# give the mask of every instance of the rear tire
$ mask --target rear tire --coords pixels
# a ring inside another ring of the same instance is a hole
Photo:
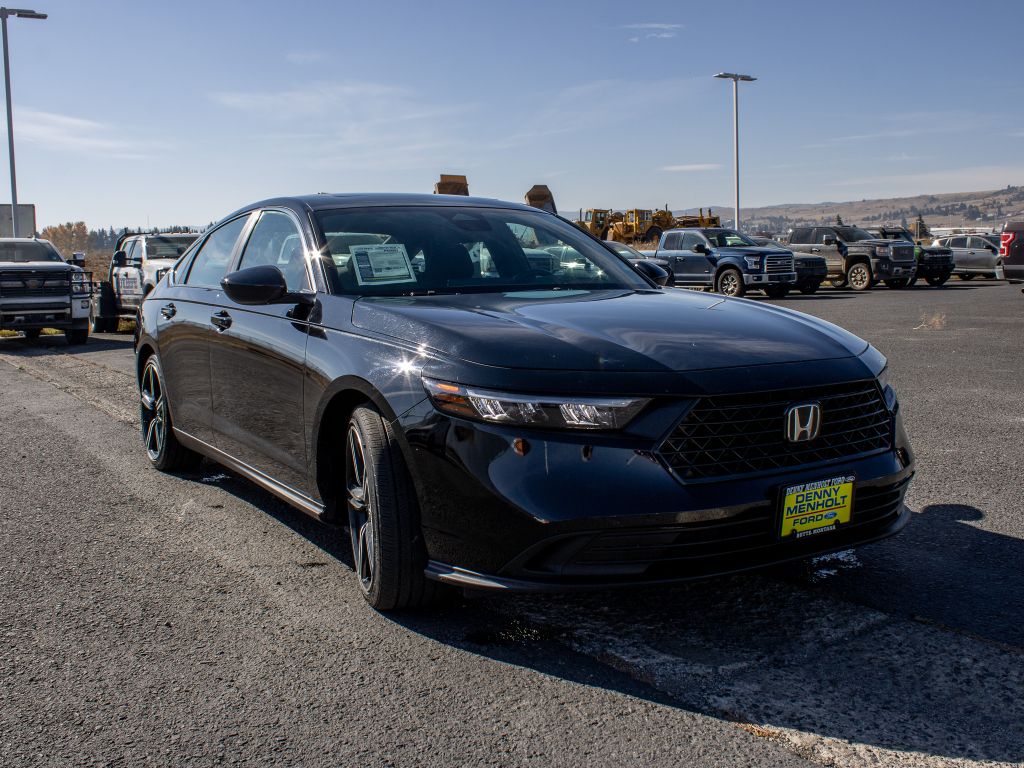
[[[858,262],[850,266],[847,272],[847,279],[852,290],[860,292],[866,291],[872,287],[872,276],[870,268],[866,263]]]
[[[715,290],[720,294],[731,297],[741,297],[745,295],[746,291],[742,275],[739,270],[733,267],[726,267],[717,276],[715,282]]]
[[[768,298],[775,299],[781,299],[786,297],[790,291],[790,287],[785,285],[783,286],[767,286],[764,290]]]
[[[910,283],[909,279],[905,278],[898,278],[894,279],[888,279],[884,281],[887,287],[894,290],[899,290],[908,287]]]
[[[175,436],[164,385],[164,380],[158,357],[154,353],[147,360],[139,386],[140,398],[140,423],[143,441],[150,463],[158,470],[164,472],[188,471],[197,468],[202,459],[201,455],[183,446]]]
[[[934,276],[930,276],[925,278],[928,284],[933,287],[939,287],[945,284],[948,280],[950,276],[948,273],[944,275]]]
[[[977,276],[973,273],[960,273],[958,276],[960,280],[968,281],[973,279]]]
[[[22,331],[26,339],[34,341],[39,339],[42,329],[36,328],[26,329]]]
[[[834,278],[829,281],[832,288],[837,289],[844,289],[847,285],[847,281],[845,276],[840,278]]]
[[[394,434],[377,409],[371,405],[361,405],[354,410],[348,424],[345,452],[345,494],[355,573],[362,595],[375,610],[385,611],[422,606],[433,602],[438,585],[424,575],[427,559],[420,528],[418,506],[407,468]]]

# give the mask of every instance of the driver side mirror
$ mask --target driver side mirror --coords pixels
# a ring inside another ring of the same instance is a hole
[[[654,282],[659,286],[665,286],[669,277],[668,273],[657,264],[652,261],[646,260],[642,260],[634,262],[634,266],[640,273]]]
[[[837,244],[837,238],[833,235],[825,235],[823,239],[823,245],[829,246],[833,246]]]
[[[701,242],[698,242],[692,247],[692,251],[696,253],[705,254],[709,253],[709,250],[706,244]]]
[[[270,265],[260,265],[242,269],[227,275],[221,280],[221,286],[231,300],[241,305],[264,305],[277,302],[287,295],[288,291],[285,277],[278,267]]]
[[[115,267],[125,267],[127,264],[127,256],[124,250],[119,250],[114,253],[113,257],[112,262]]]

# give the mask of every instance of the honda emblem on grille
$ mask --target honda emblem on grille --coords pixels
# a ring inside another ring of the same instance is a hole
[[[814,440],[818,436],[821,425],[821,407],[818,402],[793,405],[785,411],[785,437],[790,442],[802,442]]]

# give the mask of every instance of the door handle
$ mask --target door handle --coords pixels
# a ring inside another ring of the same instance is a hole
[[[160,308],[160,313],[164,319],[171,319],[176,313],[176,308],[173,303],[170,303]]]
[[[815,253],[819,253],[821,249],[816,247],[810,249],[810,252]]]
[[[975,252],[973,251],[968,251],[968,254],[966,255],[975,255]]]
[[[220,331],[228,330],[232,323],[232,319],[229,313],[222,309],[221,311],[213,314],[210,319],[213,325]]]

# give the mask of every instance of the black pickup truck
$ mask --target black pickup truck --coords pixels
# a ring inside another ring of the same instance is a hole
[[[916,275],[916,262],[913,244],[877,238],[862,228],[842,225],[823,225],[811,227],[798,227],[793,229],[786,241],[786,245],[795,253],[811,253],[825,257],[831,284],[838,288],[848,286],[857,292],[867,290],[882,280],[891,288],[906,287]]]
[[[865,230],[878,238],[890,240],[907,242],[914,246],[917,266],[915,276],[908,281],[907,285],[913,285],[920,278],[924,278],[927,283],[934,287],[939,287],[946,283],[953,272],[955,264],[952,250],[946,247],[931,245],[925,245],[916,241],[909,229],[901,226],[884,226],[869,228]]]

